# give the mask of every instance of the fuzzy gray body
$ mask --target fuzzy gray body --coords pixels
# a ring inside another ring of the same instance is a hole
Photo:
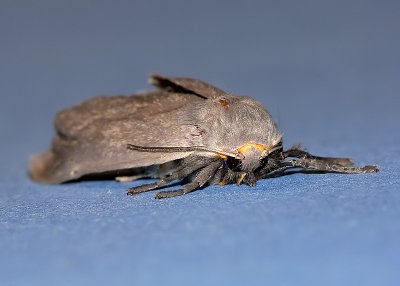
[[[78,179],[88,175],[99,175],[107,173],[117,176],[121,174],[142,177],[162,177],[161,183],[149,188],[131,190],[131,194],[156,188],[175,179],[191,178],[194,185],[183,193],[191,191],[205,184],[241,182],[253,185],[257,179],[271,176],[277,170],[288,168],[281,145],[282,136],[269,113],[260,103],[249,97],[234,96],[201,81],[183,78],[167,78],[156,75],[151,80],[159,89],[155,91],[132,96],[96,97],[74,107],[59,112],[55,122],[56,133],[50,150],[32,158],[30,168],[31,177],[36,181],[43,183],[60,183]],[[343,161],[336,161],[337,166],[349,166],[349,162]]]

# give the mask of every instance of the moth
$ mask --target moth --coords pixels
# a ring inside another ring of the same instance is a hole
[[[85,179],[110,177],[122,182],[126,182],[144,178],[159,178],[154,182],[127,189],[128,195],[134,195],[168,186],[175,181],[181,181],[182,188],[158,192],[155,199],[169,198],[189,193],[209,185],[242,184],[254,186],[257,180],[282,176],[290,169],[304,172],[341,173],[371,173],[379,171],[377,166],[354,166],[351,159],[314,156],[297,146],[284,151],[282,135],[270,114],[258,101],[246,96],[235,96],[200,80],[177,77],[166,77],[156,74],[150,76],[150,81],[157,89],[152,91],[130,96],[95,97],[71,108],[60,111],[55,120],[55,135],[50,149],[46,152],[32,157],[29,172],[32,179],[40,183],[53,184]]]

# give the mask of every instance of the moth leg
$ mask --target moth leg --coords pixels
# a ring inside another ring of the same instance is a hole
[[[272,169],[264,169],[255,174],[256,175],[256,179],[260,179],[273,178],[278,177],[283,175],[284,171],[289,169],[292,168],[297,168],[295,167],[294,167],[292,162],[288,161],[290,162],[281,162],[280,165]]]
[[[129,188],[127,191],[127,195],[134,195],[145,192],[151,191],[166,185],[167,184],[173,181],[179,177],[176,176],[168,176],[168,177],[161,179],[153,183],[145,184],[138,186]]]
[[[133,195],[154,190],[164,186],[173,181],[177,179],[184,178],[203,167],[207,165],[210,161],[203,158],[202,159],[196,156],[194,156],[184,160],[180,166],[167,176],[153,183],[147,184],[129,188],[127,194],[129,195]],[[211,162],[215,161],[214,157]]]
[[[197,165],[190,168],[186,167],[186,164],[183,164],[180,168],[176,170],[168,176],[159,180],[155,182],[138,186],[129,188],[127,194],[129,195],[133,195],[137,194],[154,190],[164,186],[173,181],[177,179],[186,177],[186,176],[202,167],[198,165]]]
[[[300,167],[306,170],[326,172],[339,173],[351,174],[362,173],[371,173],[378,172],[379,168],[376,166],[369,165],[367,166],[347,166],[337,165],[325,160],[302,158],[304,159],[295,160],[291,161],[293,167]]]
[[[353,164],[352,160],[349,158],[343,158],[325,157],[315,156],[303,150],[298,146],[294,146],[288,150],[283,152],[283,154],[284,158],[293,157],[301,159],[313,159],[321,161],[325,161],[326,163],[343,166],[352,166]]]
[[[210,164],[199,170],[193,179],[193,181],[185,185],[182,189],[167,191],[163,191],[156,194],[155,198],[158,199],[171,198],[177,196],[183,195],[194,191],[203,186],[214,176],[217,171],[222,165],[221,161],[215,161]]]
[[[133,176],[119,176],[115,177],[115,180],[122,183],[130,182],[143,178],[143,176],[139,175],[135,175]]]
[[[238,177],[236,183],[238,186],[241,185],[244,179],[247,175],[247,173],[245,172],[240,172],[238,175]]]
[[[182,189],[167,191],[163,191],[156,194],[155,199],[159,199],[170,198],[177,196],[179,196],[192,192],[198,188],[200,187],[200,186],[199,182],[193,182],[186,184]]]

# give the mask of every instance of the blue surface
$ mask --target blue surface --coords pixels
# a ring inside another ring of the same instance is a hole
[[[189,285],[400,285],[400,243],[399,140],[400,72],[399,1],[257,1],[240,4],[229,1],[192,3],[183,1],[111,1],[42,1],[38,2],[2,1],[0,5],[0,135],[0,285],[74,285],[78,284]],[[185,196],[156,202],[151,193],[129,198],[124,194],[128,185],[110,181],[48,186],[35,185],[25,176],[29,155],[47,148],[53,132],[51,122],[57,110],[98,94],[127,94],[146,89],[146,75],[151,71],[201,78],[233,93],[250,95],[262,101],[273,114],[285,135],[285,147],[300,142],[312,153],[329,156],[352,156],[358,164],[379,164],[381,173],[361,175],[296,175],[258,182],[257,187],[237,186],[213,187]]]

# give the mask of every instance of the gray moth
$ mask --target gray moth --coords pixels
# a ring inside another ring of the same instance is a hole
[[[134,187],[128,189],[128,194],[133,195],[165,187],[177,180],[181,182],[182,187],[174,190],[162,191],[156,194],[157,199],[168,198],[189,193],[209,185],[242,184],[254,186],[257,180],[281,176],[291,169],[302,172],[344,173],[349,174],[378,172],[378,166],[354,166],[351,159],[314,156],[297,146],[284,151],[282,136],[269,112],[257,101],[249,97],[233,95],[200,80],[176,77],[165,77],[154,73],[149,80],[157,89],[152,91],[130,96],[95,97],[73,107],[61,111],[56,115],[55,126],[56,133],[49,151],[31,157],[29,169],[30,177],[38,183],[55,184],[86,179],[113,178],[123,182],[144,178],[159,178],[155,182]]]

